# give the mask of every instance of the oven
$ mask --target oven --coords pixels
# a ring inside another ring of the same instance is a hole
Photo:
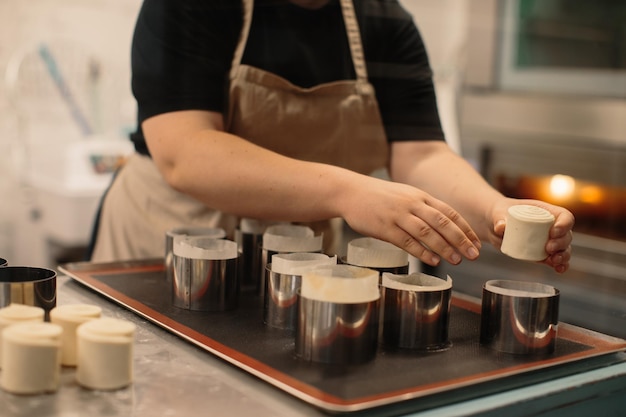
[[[546,283],[557,287],[561,292],[560,320],[621,338],[626,336],[626,35],[615,32],[606,33],[591,22],[586,26],[575,23],[576,19],[611,14],[612,6],[624,12],[626,4],[612,1],[574,3],[597,10],[583,15],[568,2],[556,0],[473,0],[470,4],[469,30],[463,88],[459,101],[461,152],[492,185],[507,196],[539,199],[568,208],[576,217],[570,271],[560,275],[545,266],[508,258],[489,245],[485,245],[478,260],[473,262],[464,261],[458,266],[442,265],[438,274],[451,274],[457,291],[480,297],[483,283],[491,279],[513,279]],[[590,44],[583,36],[596,36],[596,52],[605,58],[592,57],[587,51]],[[578,81],[565,81],[573,75],[582,77],[583,89]],[[526,55],[519,57],[520,48],[526,48]],[[563,59],[550,65],[548,58]],[[606,48],[606,42],[612,42],[612,48]],[[560,81],[550,80],[555,75]],[[556,51],[565,53],[556,57]],[[603,89],[608,82],[609,91]]]

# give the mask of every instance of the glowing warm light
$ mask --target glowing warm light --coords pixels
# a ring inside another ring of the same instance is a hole
[[[550,191],[553,197],[561,199],[566,198],[572,196],[575,188],[575,179],[570,176],[562,175],[558,174],[553,176],[550,181]]]
[[[585,203],[592,204],[597,204],[603,200],[603,191],[597,186],[590,185],[583,187],[580,191],[580,200]]]

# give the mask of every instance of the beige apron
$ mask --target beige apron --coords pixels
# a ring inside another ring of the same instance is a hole
[[[226,130],[261,146],[293,158],[337,165],[366,175],[388,164],[388,146],[373,88],[368,81],[360,34],[351,0],[340,0],[357,80],[345,80],[327,83],[309,88],[301,88],[274,74],[240,63],[251,25],[254,0],[244,0],[244,22],[239,43],[236,49],[230,73],[229,107],[226,119]],[[165,182],[150,158],[136,154],[131,157],[112,184],[103,204],[98,234],[91,261],[98,262],[163,256],[166,230],[181,226],[223,227],[231,238],[239,220],[235,217],[212,209],[189,197],[170,188]],[[325,251],[334,253],[340,238],[329,229],[329,221],[310,224],[315,230],[325,232]]]

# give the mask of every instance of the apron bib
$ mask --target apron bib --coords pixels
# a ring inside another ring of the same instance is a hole
[[[353,7],[352,0],[341,0],[342,10],[357,80],[345,80],[326,83],[309,88],[301,88],[274,74],[257,68],[240,64],[252,21],[253,0],[244,0],[244,25],[231,67],[230,78],[230,98],[226,126],[228,131],[275,152],[301,160],[325,163],[343,167],[367,175],[377,169],[388,165],[388,146],[373,87],[368,81],[360,34]]]
[[[341,0],[341,6],[357,80],[342,80],[305,88],[296,86],[280,76],[241,63],[252,20],[254,0],[243,0],[244,20],[240,39],[235,52],[230,72],[229,105],[225,120],[225,130],[258,145],[292,158],[335,165],[365,174],[387,166],[389,150],[373,87],[368,81],[360,34],[351,0]],[[96,262],[164,256],[165,232],[175,227],[186,226],[223,227],[231,239],[238,222],[236,217],[210,208],[184,194],[177,192],[167,185],[149,157],[134,154],[116,177],[103,203],[98,234],[92,258]],[[341,219],[306,224],[318,232],[324,232],[324,250],[329,253],[336,253],[340,242]]]

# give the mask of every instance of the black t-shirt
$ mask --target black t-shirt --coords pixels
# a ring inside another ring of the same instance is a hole
[[[242,4],[236,0],[144,0],[136,25],[132,46],[132,88],[138,104],[138,130],[131,137],[139,153],[148,154],[140,125],[144,120],[158,114],[180,110],[208,110],[222,112],[227,108],[228,74],[242,25]],[[374,87],[388,141],[427,140],[443,140],[444,136],[440,123],[428,57],[421,36],[410,15],[396,0],[353,0],[362,38],[369,80]],[[308,87],[326,82],[356,78],[352,62],[339,0],[332,0],[325,6],[316,10],[301,8],[285,0],[255,0],[255,7],[249,36],[242,62],[276,74],[301,87]]]

